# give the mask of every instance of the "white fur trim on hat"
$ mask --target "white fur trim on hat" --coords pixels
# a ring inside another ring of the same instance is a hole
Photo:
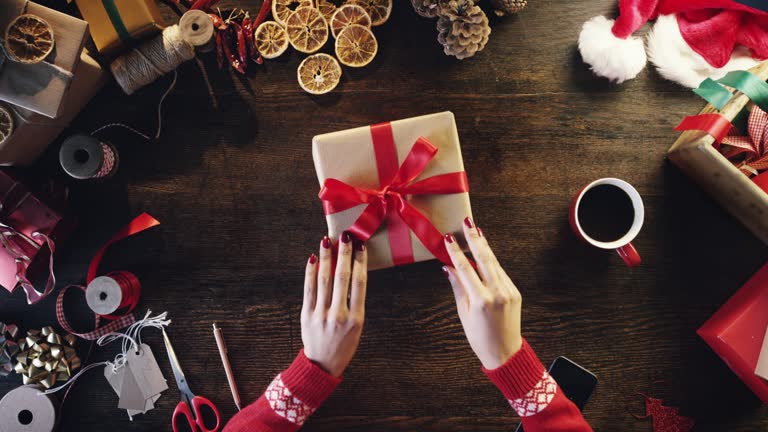
[[[631,36],[626,39],[617,38],[612,32],[613,21],[601,16],[597,16],[585,22],[581,31],[578,44],[583,60],[591,66],[591,70],[597,75],[607,78],[617,83],[621,83],[629,79],[635,78],[645,66],[647,59],[643,39]]]
[[[712,66],[689,46],[683,38],[680,32],[676,15],[663,15],[658,17],[655,24],[647,37],[648,58],[656,67],[660,75],[667,79],[678,83],[686,87],[695,88],[706,78],[719,79],[732,70],[747,70],[759,62],[752,58],[749,50],[742,46],[738,47],[733,53],[728,63],[721,68],[716,68]]]

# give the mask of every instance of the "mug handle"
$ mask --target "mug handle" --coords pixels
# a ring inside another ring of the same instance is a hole
[[[631,268],[640,265],[641,261],[641,257],[631,242],[625,245],[616,249],[616,251],[623,260],[627,266]]]

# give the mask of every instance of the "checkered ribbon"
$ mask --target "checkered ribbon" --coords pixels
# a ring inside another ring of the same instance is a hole
[[[721,152],[739,168],[743,173],[749,177],[755,176],[761,171],[768,169],[768,113],[756,106],[750,112],[747,123],[747,136],[738,135],[738,132],[734,127],[722,141],[721,144],[729,147],[721,147]]]
[[[134,315],[129,313],[99,328],[100,318],[97,314],[95,317],[95,329],[85,333],[79,333],[74,330],[65,317],[63,302],[66,291],[70,288],[75,287],[80,289],[85,292],[87,287],[79,285],[70,285],[63,288],[58,295],[56,302],[56,316],[61,327],[66,331],[86,340],[95,340],[105,335],[119,330],[129,326],[136,321]]]

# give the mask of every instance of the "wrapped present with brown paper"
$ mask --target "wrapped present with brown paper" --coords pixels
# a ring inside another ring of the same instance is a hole
[[[450,232],[458,235],[460,243],[465,243],[461,237],[463,219],[471,216],[467,177],[465,172],[455,120],[450,111],[319,135],[313,138],[313,157],[321,189],[320,196],[326,216],[330,238],[337,239],[344,230],[350,231],[356,238],[367,242],[370,270],[407,264],[436,258],[446,264],[451,262],[444,245],[443,234]]]
[[[34,44],[41,43],[41,49],[45,46],[52,47],[49,54],[41,53],[38,59],[30,55],[37,50],[20,50],[15,54],[13,42],[3,41],[3,50],[0,50],[0,100],[50,118],[55,118],[61,113],[63,101],[78,66],[88,30],[88,24],[84,21],[35,3],[22,0],[3,0],[0,5],[0,29],[6,30],[23,16],[45,29],[44,36]],[[22,26],[21,34],[32,31]],[[22,52],[31,56],[18,57]]]
[[[22,108],[7,106],[13,118],[13,125],[11,135],[4,140],[0,140],[0,165],[28,165],[34,162],[47,147],[50,143],[54,141],[91,99],[102,87],[107,80],[108,74],[93,58],[83,51],[81,55],[81,61],[74,76],[69,90],[62,103],[62,112],[58,117],[51,119],[37,113]]]
[[[98,50],[101,54],[115,55],[137,44],[141,41],[161,32],[164,27],[161,16],[155,0],[76,0],[77,5],[84,19],[89,23],[91,35]]]

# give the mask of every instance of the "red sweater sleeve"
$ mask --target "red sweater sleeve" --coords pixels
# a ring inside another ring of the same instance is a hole
[[[592,432],[591,427],[587,424],[578,408],[564,395],[555,381],[546,371],[528,342],[524,340],[521,349],[501,366],[492,370],[482,369],[491,380],[502,392],[510,404],[520,416],[525,432]]]
[[[337,387],[341,380],[332,376],[310,361],[301,350],[289,368],[277,375],[261,397],[255,402],[236,414],[227,424],[222,432],[290,432],[297,431],[311,415]]]

